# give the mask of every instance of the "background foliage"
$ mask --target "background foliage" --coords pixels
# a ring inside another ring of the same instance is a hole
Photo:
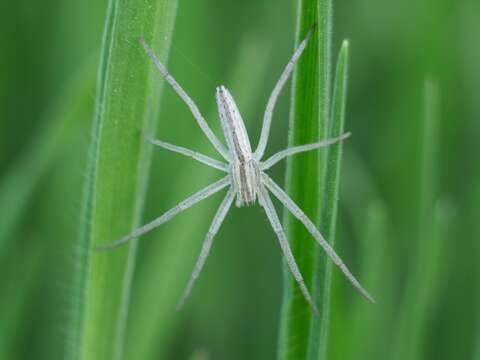
[[[365,1],[334,2],[332,54],[336,55],[344,38],[351,40],[346,128],[354,134],[344,145],[336,249],[379,301],[375,306],[366,303],[334,268],[328,353],[331,359],[480,359],[480,242],[480,167],[478,163],[478,140],[480,136],[480,46],[477,38],[480,28],[480,5],[477,0]],[[83,182],[90,176],[86,169],[95,98],[95,80],[108,4],[101,0],[32,2],[25,0],[0,4],[1,53],[0,67],[0,359],[62,359],[72,334],[68,320],[75,303],[74,275],[80,265],[75,255],[81,212]],[[128,359],[270,359],[276,356],[282,289],[281,253],[260,207],[236,209],[227,217],[205,269],[186,307],[178,314],[173,308],[186,282],[219,196],[192,209],[139,242],[124,348]],[[179,2],[168,67],[197,103],[215,130],[220,130],[213,97],[216,84],[226,85],[236,98],[254,143],[268,95],[293,49],[297,4],[277,1],[215,1]],[[218,173],[155,148],[143,220],[150,219],[217,177]],[[167,87],[161,97],[158,137],[213,154],[187,109]],[[289,94],[285,92],[276,111],[268,154],[284,147],[287,140]],[[284,165],[271,173],[283,182]]]

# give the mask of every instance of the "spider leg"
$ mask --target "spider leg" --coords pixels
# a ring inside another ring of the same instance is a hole
[[[269,135],[273,111],[279,96],[285,84],[292,73],[294,68],[305,48],[313,33],[315,26],[314,25],[309,31],[305,39],[300,44],[287,64],[284,70],[276,84],[269,98],[264,115],[262,128],[259,142],[254,154],[255,158],[258,160],[262,158],[266,147]]]
[[[188,283],[177,306],[177,311],[182,307],[189,296],[193,287],[195,281],[198,277],[202,269],[209,254],[212,244],[214,236],[216,235],[228,212],[235,196],[235,193],[231,187],[230,189],[219,207],[205,238],[199,255]]]
[[[347,132],[335,138],[331,138],[315,143],[307,144],[293,147],[285,149],[273,155],[265,161],[261,162],[260,166],[262,170],[266,170],[270,168],[278,162],[287,157],[296,154],[303,152],[309,151],[334,144],[343,140],[349,137],[352,133]]]
[[[230,176],[226,176],[218,181],[205,187],[181,202],[151,222],[136,229],[131,233],[117,240],[107,244],[98,246],[96,250],[108,250],[119,246],[126,243],[131,240],[135,239],[156,228],[170,220],[175,216],[180,213],[224,188],[230,184]]]
[[[313,223],[295,203],[267,174],[262,173],[262,177],[265,185],[273,194],[296,218],[300,220],[315,239],[335,264],[335,265],[339,267],[346,277],[357,290],[368,300],[373,303],[376,303],[373,298],[361,285],[351,273],[347,267],[328,242],[322,236]]]
[[[262,187],[259,192],[259,197],[260,203],[265,210],[265,211],[273,229],[276,234],[280,244],[281,248],[291,272],[299,286],[302,293],[305,299],[311,308],[314,314],[318,316],[318,310],[306,286],[303,278],[297,265],[290,247],[286,236],[268,192]]]
[[[224,163],[214,159],[210,157],[189,149],[168,143],[154,138],[150,135],[146,133],[143,134],[147,141],[154,145],[159,146],[163,148],[192,158],[204,164],[222,171],[228,172],[228,165]]]
[[[225,146],[222,144],[213,132],[201,114],[197,106],[193,101],[168,71],[164,65],[162,64],[153,51],[143,38],[140,38],[140,42],[147,54],[159,71],[166,81],[170,84],[173,89],[187,105],[200,127],[209,140],[216,149],[225,159],[229,160],[229,153]]]

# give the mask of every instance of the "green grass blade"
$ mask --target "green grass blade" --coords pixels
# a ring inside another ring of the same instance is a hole
[[[330,298],[332,263],[323,251],[321,251],[316,263],[315,280],[315,291],[314,296],[318,298],[320,304],[319,309],[321,316],[313,319],[312,328],[310,334],[309,359],[325,359],[327,355],[330,309]],[[333,145],[327,149],[327,153],[323,186],[323,198],[320,227],[325,237],[332,245],[334,244],[337,213],[342,152],[343,143]],[[345,114],[347,91],[347,81],[348,65],[349,43],[344,41],[340,50],[336,70],[332,107],[331,125],[328,133],[330,137],[336,137],[344,132]]]
[[[308,30],[313,24],[317,24],[317,29],[298,64],[292,82],[292,98],[290,120],[289,146],[314,142],[326,136],[327,121],[329,112],[330,51],[331,23],[331,1],[316,1],[300,0],[297,6],[297,27],[295,43],[298,44],[305,36]],[[312,314],[291,275],[285,267],[284,272],[284,290],[279,339],[279,359],[305,359],[309,350],[310,333],[312,324]],[[287,161],[286,180],[286,189],[289,194],[312,220],[318,224],[322,197],[320,191],[321,187],[323,156],[316,151],[291,158]],[[304,276],[307,287],[313,291],[317,302],[321,303],[318,291],[312,287],[314,277],[317,245],[302,225],[285,212],[285,229],[300,270]]]
[[[421,141],[419,183],[417,247],[408,278],[402,307],[399,316],[398,326],[393,353],[393,359],[420,359],[424,358],[422,351],[431,314],[431,305],[438,293],[443,271],[448,269],[447,265],[441,261],[449,221],[448,214],[443,203],[437,203],[438,172],[438,160],[435,156],[438,152],[439,112],[439,93],[438,84],[427,80],[425,87],[425,106],[421,131]]]
[[[438,182],[438,160],[437,158],[439,142],[439,124],[440,126],[439,111],[440,102],[439,95],[439,86],[437,82],[430,80],[425,81],[424,98],[424,111],[421,132],[422,141],[421,146],[419,192],[419,227],[420,237],[429,231],[429,226],[431,222],[429,215],[436,199],[439,185]]]
[[[389,221],[384,204],[378,200],[370,200],[370,204],[367,206],[366,217],[363,208],[361,214],[357,215],[357,228],[360,235],[360,246],[362,254],[361,266],[362,265],[361,277],[364,281],[364,285],[376,296],[381,296],[376,304],[371,304],[356,298],[352,299],[352,307],[348,314],[349,323],[342,327],[343,332],[348,331],[348,346],[345,346],[345,341],[339,341],[343,346],[336,350],[343,355],[337,358],[356,359],[381,359],[386,357],[390,342],[386,334],[390,333],[392,305],[393,303],[394,283],[391,276],[393,267],[391,263],[388,245],[389,233]],[[378,342],[379,337],[387,341]]]
[[[139,223],[148,175],[150,149],[141,138],[141,130],[152,131],[157,117],[161,82],[154,80],[153,67],[139,44],[139,38],[143,37],[157,52],[164,62],[167,57],[177,4],[175,0],[142,1],[138,0],[110,0],[109,5],[102,48],[102,56],[98,74],[97,109],[94,121],[92,142],[84,201],[84,210],[78,254],[80,265],[77,271],[74,296],[79,299],[73,311],[70,332],[72,343],[67,353],[67,359],[122,359],[124,329],[127,315],[130,285],[133,271],[136,247],[133,243],[111,252],[94,252],[95,246],[112,241],[129,232]]]

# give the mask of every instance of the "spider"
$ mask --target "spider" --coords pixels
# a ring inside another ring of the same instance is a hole
[[[141,37],[140,42],[149,57],[164,78],[189,108],[204,134],[226,162],[219,161],[195,151],[155,139],[148,134],[144,134],[145,139],[152,144],[192,158],[206,165],[224,172],[226,176],[192,195],[151,222],[136,229],[129,234],[113,242],[100,246],[100,249],[111,249],[135,239],[165,223],[180,213],[223,189],[228,188],[227,194],[219,206],[204,240],[201,250],[188,283],[178,304],[177,309],[181,308],[190,294],[191,290],[203,267],[212,245],[213,240],[225,218],[234,200],[237,207],[253,204],[257,199],[265,211],[269,221],[277,237],[288,266],[312,312],[318,315],[318,310],[306,286],[295,260],[285,233],[271,199],[270,193],[274,195],[305,227],[352,284],[370,303],[375,301],[355,278],[331,246],[324,238],[314,224],[286,193],[264,172],[280,161],[292,155],[328,146],[343,140],[351,134],[345,133],[338,137],[285,149],[262,161],[268,140],[273,112],[277,100],[314,31],[313,27],[295,51],[276,84],[269,98],[264,115],[260,139],[256,149],[253,153],[242,117],[230,92],[223,86],[216,87],[216,100],[222,128],[227,143],[227,147],[216,137],[200,112],[197,106],[159,60],[149,45]]]

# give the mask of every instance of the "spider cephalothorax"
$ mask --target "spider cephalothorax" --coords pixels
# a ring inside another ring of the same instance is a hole
[[[227,173],[225,177],[199,191],[181,202],[161,216],[120,239],[101,247],[101,249],[108,249],[121,245],[146,233],[168,221],[181,212],[223,189],[229,187],[227,194],[220,205],[204,240],[201,251],[188,284],[179,303],[180,308],[191,291],[194,282],[202,269],[211,247],[214,238],[235,198],[237,206],[253,204],[258,199],[266,214],[276,234],[288,265],[304,296],[314,313],[318,312],[296,263],[277,213],[271,200],[269,192],[273,194],[307,229],[332,260],[341,270],[356,289],[371,302],[375,301],[355,278],[330,245],[323,237],[313,223],[293,201],[265,172],[276,163],[288,156],[330,145],[349,137],[349,132],[336,138],[324,140],[316,143],[297,146],[283,150],[262,161],[268,139],[273,111],[278,97],[312,34],[312,28],[291,58],[273,90],[266,107],[259,144],[253,153],[245,126],[237,106],[230,93],[224,86],[219,86],[216,91],[216,99],[221,123],[227,147],[217,138],[208,125],[195,104],[157,58],[151,48],[141,38],[141,44],[162,75],[188,106],[200,127],[212,144],[224,159],[226,163],[191,150],[155,139],[144,133],[146,139],[153,144],[190,157],[207,165]]]
[[[230,162],[230,174],[233,188],[237,196],[235,204],[239,207],[245,204],[249,205],[255,202],[257,195],[257,189],[261,186],[260,169],[257,161],[253,156],[249,139],[243,120],[234,100],[231,94],[224,86],[219,86],[216,92],[216,98],[220,119],[231,157]]]

